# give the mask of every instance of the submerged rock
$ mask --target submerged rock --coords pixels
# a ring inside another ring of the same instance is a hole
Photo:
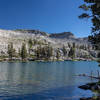
[[[83,86],[79,86],[79,88],[86,90],[91,89],[91,86],[89,85],[81,85]]]
[[[94,100],[91,98],[80,98],[80,100]]]

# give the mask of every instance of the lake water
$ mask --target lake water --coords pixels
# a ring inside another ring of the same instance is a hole
[[[86,61],[76,61],[78,62],[70,61],[67,61],[63,62],[37,62],[19,63],[11,63],[3,62],[5,63],[0,62],[0,100],[79,100],[79,98],[84,97],[88,97],[93,95],[94,94],[90,91],[85,91],[78,88],[79,85],[82,85],[89,82],[94,82],[98,80],[88,78],[86,77],[79,77],[74,75],[76,75],[85,73],[86,74],[90,74],[92,70],[93,71],[95,76],[97,75],[97,70],[100,70],[99,66],[98,68],[98,63],[93,61],[90,62]]]

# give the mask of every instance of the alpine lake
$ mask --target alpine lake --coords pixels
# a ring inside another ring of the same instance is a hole
[[[0,100],[80,100],[80,98],[85,97],[91,97],[95,94],[89,90],[86,91],[79,88],[77,87],[79,86],[91,82],[89,83],[98,81],[96,79],[92,79],[88,77],[85,77],[75,76],[81,74],[85,74],[90,75],[91,71],[93,71],[93,75],[96,76],[97,76],[97,70],[99,70],[100,72],[100,68],[98,67],[98,63],[94,61],[67,61],[49,62],[37,62],[33,61],[35,62],[20,63],[22,62],[16,62],[10,63],[12,62],[0,62]]]

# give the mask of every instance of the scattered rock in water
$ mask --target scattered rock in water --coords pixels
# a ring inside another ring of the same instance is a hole
[[[94,100],[91,98],[80,98],[80,100]]]
[[[100,97],[94,98],[88,97],[90,98],[80,98],[80,100],[100,100]]]
[[[88,83],[88,84],[80,86],[79,87],[80,89],[89,90],[100,90],[100,84],[94,83]]]
[[[100,83],[98,82],[94,82],[96,83],[89,83],[85,85],[79,86],[80,89],[89,90],[96,91],[100,92]],[[82,100],[100,100],[100,96],[96,96],[98,97],[94,97],[84,98],[85,97],[79,99]]]
[[[83,86],[79,86],[79,88],[86,90],[91,89],[91,86],[87,85],[81,85]]]

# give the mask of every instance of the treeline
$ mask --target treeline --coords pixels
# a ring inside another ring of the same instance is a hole
[[[27,44],[23,43],[21,49],[20,48],[18,52],[17,53],[13,46],[13,45],[12,41],[9,45],[8,43],[8,49],[7,54],[8,52],[8,56],[11,60],[13,57],[21,57],[23,61],[24,60],[26,59],[28,55],[26,47],[26,45]]]
[[[36,50],[35,51],[35,55],[37,59],[44,59],[42,58],[49,60],[47,59],[51,59],[49,58],[53,56],[53,49],[50,45],[44,46],[40,46],[42,45],[38,46]]]
[[[29,39],[26,45],[26,42],[24,42],[21,44],[21,48],[19,48],[16,52],[16,49],[14,47],[12,42],[8,44],[8,49],[7,51],[9,59],[13,59],[13,57],[20,58],[23,60],[27,60],[27,58],[30,58],[38,60],[43,60],[56,59],[58,60],[62,57],[69,57],[73,59],[76,57],[77,57],[76,52],[78,50],[85,50],[89,51],[90,50],[90,46],[88,45],[89,46],[85,45],[78,45],[74,43],[68,43],[68,45],[67,46],[63,45],[62,48],[56,48],[51,45],[48,43],[47,44],[45,40],[41,42],[42,41],[40,41]]]

